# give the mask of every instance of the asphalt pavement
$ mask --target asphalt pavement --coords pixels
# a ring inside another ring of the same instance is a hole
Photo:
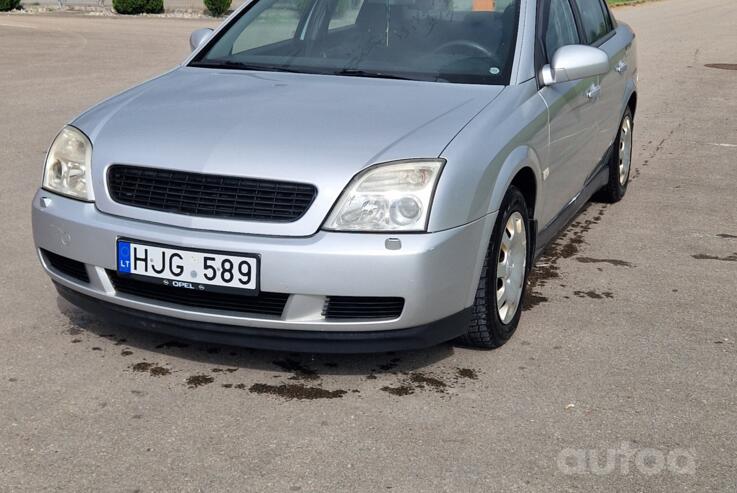
[[[737,64],[737,3],[732,0],[667,0],[617,9],[615,15],[635,28],[639,42],[640,90],[636,120],[633,180],[625,200],[614,206],[590,205],[539,262],[531,287],[534,297],[512,342],[490,353],[443,345],[418,352],[353,356],[288,354],[197,344],[103,324],[60,301],[33,252],[29,203],[40,182],[42,158],[51,140],[64,124],[93,103],[178,64],[187,54],[189,32],[212,23],[205,20],[109,17],[77,14],[0,14],[0,360],[0,491],[667,491],[735,491],[737,451],[737,71],[707,68],[707,64]]]

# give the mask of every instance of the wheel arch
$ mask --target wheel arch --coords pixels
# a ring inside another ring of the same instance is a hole
[[[542,175],[540,160],[534,150],[526,145],[517,148],[508,155],[501,167],[491,193],[488,212],[498,211],[508,189],[513,185],[520,189],[526,199],[531,219],[537,217],[536,211],[539,206],[540,202]]]
[[[500,166],[496,165],[500,160],[493,160],[487,169],[487,174],[494,173],[495,177],[492,182],[492,187],[488,188],[488,181],[481,179],[479,183],[480,188],[487,184],[485,191],[487,195],[487,216],[489,217],[484,234],[485,241],[479,248],[474,271],[476,278],[480,275],[490,242],[497,215],[506,194],[511,186],[521,187],[521,190],[527,202],[528,197],[533,197],[532,204],[528,203],[529,217],[532,221],[536,217],[534,213],[541,203],[541,166],[537,153],[530,147],[525,145],[516,148],[505,157]],[[472,285],[469,290],[468,297],[469,307],[474,301],[477,285]],[[533,240],[533,251],[536,234],[536,228],[532,228],[531,232]]]
[[[635,79],[629,79],[626,84],[624,94],[622,99],[622,103],[621,110],[620,114],[623,115],[625,110],[628,108],[632,109],[633,117],[635,116],[638,102],[638,94]]]
[[[627,105],[630,109],[634,119],[635,113],[636,115],[637,101],[637,92],[633,91],[629,98]]]

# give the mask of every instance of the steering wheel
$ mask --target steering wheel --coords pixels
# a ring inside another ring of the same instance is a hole
[[[494,55],[488,49],[479,43],[471,40],[463,39],[446,42],[443,44],[436,48],[433,52],[435,53],[439,53],[447,51],[451,48],[460,47],[470,48],[479,52],[488,57],[492,57]]]

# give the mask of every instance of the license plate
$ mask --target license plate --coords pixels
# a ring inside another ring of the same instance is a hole
[[[131,276],[144,281],[160,284],[174,288],[187,289],[198,291],[225,292],[254,295],[259,293],[259,278],[260,256],[253,254],[237,254],[222,252],[210,252],[176,248],[124,239],[118,239],[117,244],[117,272],[121,275]]]

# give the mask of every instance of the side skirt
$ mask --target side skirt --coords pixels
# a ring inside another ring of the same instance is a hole
[[[580,211],[589,201],[596,192],[606,185],[609,179],[609,164],[613,148],[610,147],[596,169],[588,179],[582,191],[565,208],[561,210],[557,216],[538,232],[536,236],[535,247],[534,260],[536,260],[541,256],[545,249],[568,226]]]

